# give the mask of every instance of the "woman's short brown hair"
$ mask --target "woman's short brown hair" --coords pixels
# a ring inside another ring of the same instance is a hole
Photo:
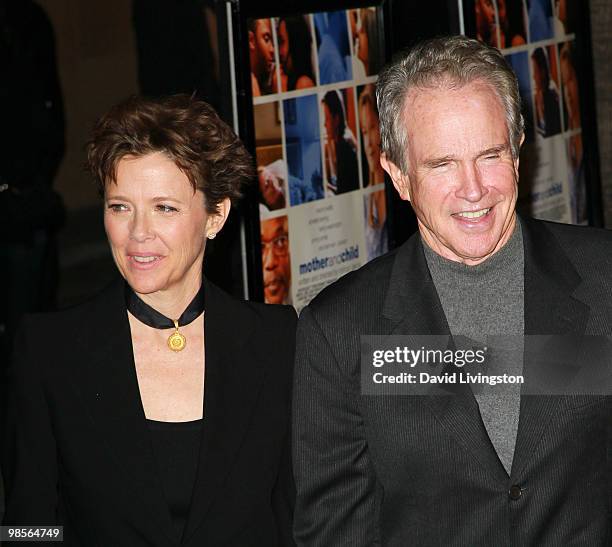
[[[228,197],[233,203],[241,197],[241,187],[254,177],[255,172],[252,158],[242,143],[229,126],[221,120],[213,108],[207,103],[192,96],[181,94],[153,100],[135,95],[115,106],[96,123],[92,137],[87,146],[87,168],[94,176],[102,195],[108,182],[115,182],[118,162],[125,156],[143,156],[150,153],[163,152],[186,174],[194,189],[203,191],[207,210],[211,214],[217,212],[219,202]]]

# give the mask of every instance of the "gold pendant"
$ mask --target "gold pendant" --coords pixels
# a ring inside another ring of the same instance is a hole
[[[170,350],[177,352],[181,351],[185,348],[186,344],[186,340],[185,336],[180,333],[178,329],[179,329],[178,322],[177,320],[173,320],[175,327],[175,332],[168,337],[167,344]]]

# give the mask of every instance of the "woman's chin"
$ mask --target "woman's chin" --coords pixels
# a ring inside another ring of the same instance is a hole
[[[140,275],[123,275],[124,278],[133,291],[139,294],[149,294],[165,289],[165,284],[159,278],[151,276],[148,277]]]

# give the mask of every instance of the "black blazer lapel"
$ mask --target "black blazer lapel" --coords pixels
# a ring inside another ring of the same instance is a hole
[[[538,366],[537,360],[532,360],[537,351],[532,351],[533,341],[529,339],[529,335],[584,335],[589,317],[589,306],[571,296],[582,280],[556,240],[543,223],[529,219],[522,219],[525,260],[524,291],[525,311],[525,349],[524,372],[527,378],[531,370]],[[512,471],[512,475],[520,474],[548,426],[551,419],[557,412],[562,399],[557,396],[532,396],[528,395],[521,398],[520,417]]]
[[[390,334],[417,335],[441,335],[451,337],[449,327],[427,265],[419,234],[415,234],[397,253],[382,314],[390,321]],[[431,396],[423,397],[424,401],[437,417],[443,427],[493,475],[499,479],[508,478],[505,470],[494,449],[481,418],[477,402],[468,384],[443,385],[449,393],[443,394],[439,389],[433,388]]]
[[[249,425],[252,408],[258,397],[266,370],[264,362],[257,354],[254,341],[250,340],[254,332],[256,317],[255,313],[205,280],[206,307],[205,318],[205,375],[204,424],[200,450],[199,463],[190,511],[183,537],[183,542],[189,541],[204,521],[207,513],[216,496],[222,494],[221,488],[236,456]]]
[[[80,340],[83,346],[81,350],[83,357],[76,370],[80,375],[79,386],[84,386],[83,393],[84,400],[91,410],[95,425],[101,432],[100,442],[107,446],[109,455],[124,473],[124,484],[134,498],[146,511],[142,523],[156,531],[150,537],[158,536],[161,531],[166,537],[159,544],[172,544],[173,531],[168,507],[164,499],[146,423],[138,386],[138,382],[134,363],[130,329],[124,302],[123,279],[116,282],[93,303],[92,317],[96,317],[95,325],[85,324]]]

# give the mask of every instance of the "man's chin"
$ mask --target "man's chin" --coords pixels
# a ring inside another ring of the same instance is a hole
[[[272,290],[268,290],[264,288],[264,297],[266,303],[275,304],[282,304],[286,297],[288,292],[285,288]]]
[[[500,239],[498,238],[493,241],[482,241],[474,242],[470,245],[466,245],[464,242],[449,250],[456,256],[457,260],[468,265],[474,265],[484,261],[497,252],[500,248]]]

